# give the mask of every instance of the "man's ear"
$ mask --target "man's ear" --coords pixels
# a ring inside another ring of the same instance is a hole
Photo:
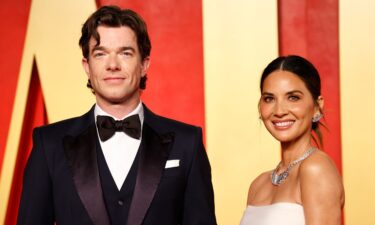
[[[85,71],[88,77],[89,80],[90,78],[90,74],[89,63],[87,58],[82,58],[82,64],[83,68]]]
[[[149,56],[147,57],[143,60],[142,65],[141,77],[144,77],[147,73],[150,63],[150,58]]]

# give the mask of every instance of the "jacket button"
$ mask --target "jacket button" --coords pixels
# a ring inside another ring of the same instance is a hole
[[[121,200],[117,200],[119,201],[117,202],[119,206],[123,206],[124,204],[125,203]]]

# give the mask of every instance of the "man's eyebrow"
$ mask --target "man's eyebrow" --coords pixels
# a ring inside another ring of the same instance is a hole
[[[102,46],[94,46],[92,50],[92,52],[97,51],[102,51],[106,50],[106,48]],[[134,48],[130,46],[122,46],[124,47],[120,47],[119,50],[120,51],[124,51],[128,50],[135,51],[135,48]]]
[[[98,51],[96,50],[101,51],[105,50],[106,49],[102,46],[94,46],[91,52]]]
[[[124,47],[120,47],[119,51],[120,49],[120,51],[131,50],[135,52],[135,48],[134,48],[130,46],[122,46]]]

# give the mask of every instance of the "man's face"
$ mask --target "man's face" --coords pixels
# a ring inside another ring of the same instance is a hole
[[[100,44],[96,47],[97,41],[91,37],[89,44],[89,59],[84,58],[82,61],[83,66],[93,89],[94,89],[97,103],[102,107],[116,104],[127,105],[132,105],[137,104],[140,100],[140,92],[139,87],[141,77],[145,76],[149,63],[148,57],[142,61],[137,42],[137,38],[133,30],[128,27],[123,26],[119,27],[114,27],[98,26],[97,31],[100,36]]]

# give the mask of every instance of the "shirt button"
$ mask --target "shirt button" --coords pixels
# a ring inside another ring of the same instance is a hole
[[[121,200],[117,200],[119,201],[117,202],[119,206],[123,206],[124,204],[125,203]]]

